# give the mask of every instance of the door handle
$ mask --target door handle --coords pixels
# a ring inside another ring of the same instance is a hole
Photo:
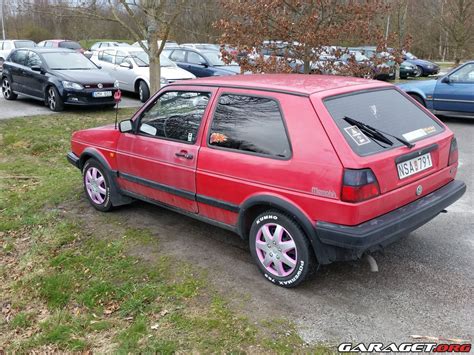
[[[186,152],[188,151],[179,151],[181,152],[177,152],[174,154],[178,157],[188,159],[190,160],[193,159],[193,155],[189,153]]]

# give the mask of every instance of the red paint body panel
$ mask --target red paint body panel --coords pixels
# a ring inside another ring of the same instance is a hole
[[[441,122],[444,132],[417,142],[415,148],[411,150],[404,146],[361,158],[351,149],[323,104],[324,97],[360,90],[394,87],[390,84],[361,79],[332,76],[276,75],[244,75],[192,80],[180,85],[170,85],[161,90],[159,94],[168,90],[186,90],[209,91],[213,93],[203,118],[196,143],[190,144],[127,133],[122,134],[110,126],[76,132],[72,139],[72,151],[79,157],[86,147],[96,149],[107,161],[112,169],[127,174],[226,204],[239,206],[253,196],[264,195],[275,196],[296,206],[311,221],[322,221],[351,226],[370,220],[407,204],[441,187],[455,178],[457,164],[448,167],[449,148],[453,133]],[[279,102],[291,144],[292,156],[287,160],[270,158],[207,146],[207,138],[218,96],[223,93],[230,93],[270,97]],[[191,199],[120,178],[118,182],[121,188],[228,225],[236,225],[239,213],[197,199]],[[359,203],[347,203],[340,200],[344,168],[360,169],[370,167],[376,176],[381,190],[381,196]],[[400,156],[436,143],[439,147],[432,152],[433,167],[427,170],[402,180],[398,178],[395,159]],[[189,160],[176,157],[176,153],[184,150],[194,157]],[[415,192],[419,184],[423,184],[423,193],[418,197]],[[133,119],[137,119],[152,100],[136,113]]]

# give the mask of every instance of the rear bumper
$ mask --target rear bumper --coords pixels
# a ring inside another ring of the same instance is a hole
[[[359,257],[365,252],[378,250],[389,244],[394,242],[407,234],[423,225],[438,215],[442,211],[461,197],[466,192],[466,185],[463,181],[454,180],[437,190],[409,204],[376,218],[355,226],[347,226],[324,222],[317,222],[315,227],[318,237],[324,246],[346,249],[351,250],[351,256],[341,256],[341,250],[328,252],[333,255],[332,259],[353,259]]]

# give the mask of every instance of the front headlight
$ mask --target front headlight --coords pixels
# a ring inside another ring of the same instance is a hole
[[[119,82],[117,79],[114,83],[114,88],[118,89],[119,87]]]
[[[85,88],[80,84],[76,83],[67,81],[62,81],[63,87],[66,89],[82,90]]]
[[[430,69],[433,69],[433,65],[428,65],[429,70]]]

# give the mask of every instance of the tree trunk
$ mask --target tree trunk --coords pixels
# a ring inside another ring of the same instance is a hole
[[[150,56],[150,68],[149,66],[150,74],[150,95],[152,95],[157,92],[160,88],[161,69],[159,56]]]

